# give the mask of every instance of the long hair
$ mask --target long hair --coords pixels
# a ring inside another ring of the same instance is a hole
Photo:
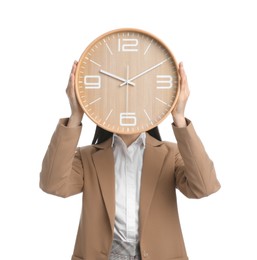
[[[94,136],[92,143],[93,144],[99,144],[103,142],[112,137],[113,133],[106,130],[102,128],[97,125],[96,128]],[[155,127],[147,131],[147,133],[156,139],[160,141],[162,140],[160,134],[158,127],[158,126]]]

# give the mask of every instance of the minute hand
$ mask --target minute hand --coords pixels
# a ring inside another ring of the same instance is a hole
[[[126,81],[120,84],[120,86],[125,86],[123,85],[127,84],[127,82],[132,83],[132,81],[147,73],[152,70],[158,67],[170,59],[171,58],[168,58],[155,65],[151,67],[137,75]]]

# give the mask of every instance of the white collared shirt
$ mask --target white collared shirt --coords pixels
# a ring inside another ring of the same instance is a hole
[[[129,242],[138,242],[139,236],[139,208],[140,194],[141,178],[145,145],[146,134],[143,133],[128,147],[118,135],[114,134],[112,142],[115,164],[115,200],[116,204],[114,232],[114,239]]]

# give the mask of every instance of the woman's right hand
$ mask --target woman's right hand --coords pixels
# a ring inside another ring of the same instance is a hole
[[[66,90],[66,93],[68,97],[71,109],[71,115],[68,122],[67,126],[72,127],[74,127],[80,125],[84,114],[84,112],[81,107],[77,99],[75,91],[75,74],[77,66],[78,61],[74,61],[70,75],[68,83]]]

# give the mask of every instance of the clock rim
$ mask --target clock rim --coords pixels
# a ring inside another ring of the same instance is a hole
[[[180,84],[180,76],[178,72],[179,67],[176,59],[173,53],[167,45],[158,37],[152,33],[142,29],[130,27],[125,27],[123,28],[118,28],[110,30],[100,35],[90,42],[84,50],[80,56],[79,60],[77,64],[77,67],[75,75],[75,92],[77,99],[78,102],[83,111],[87,116],[90,120],[100,127],[109,132],[118,134],[127,135],[139,134],[143,132],[146,132],[160,125],[168,116],[173,110],[175,108],[180,92],[181,89]],[[109,128],[104,125],[97,123],[88,113],[84,108],[84,106],[79,95],[78,84],[79,69],[81,65],[82,61],[85,56],[94,45],[102,39],[109,35],[124,32],[135,32],[146,35],[152,38],[162,45],[167,51],[174,62],[174,64],[176,68],[176,72],[178,80],[178,83],[176,95],[175,99],[171,107],[162,117],[158,122],[152,125],[147,128],[144,128],[144,130],[124,131],[118,130],[120,131],[113,131]]]

